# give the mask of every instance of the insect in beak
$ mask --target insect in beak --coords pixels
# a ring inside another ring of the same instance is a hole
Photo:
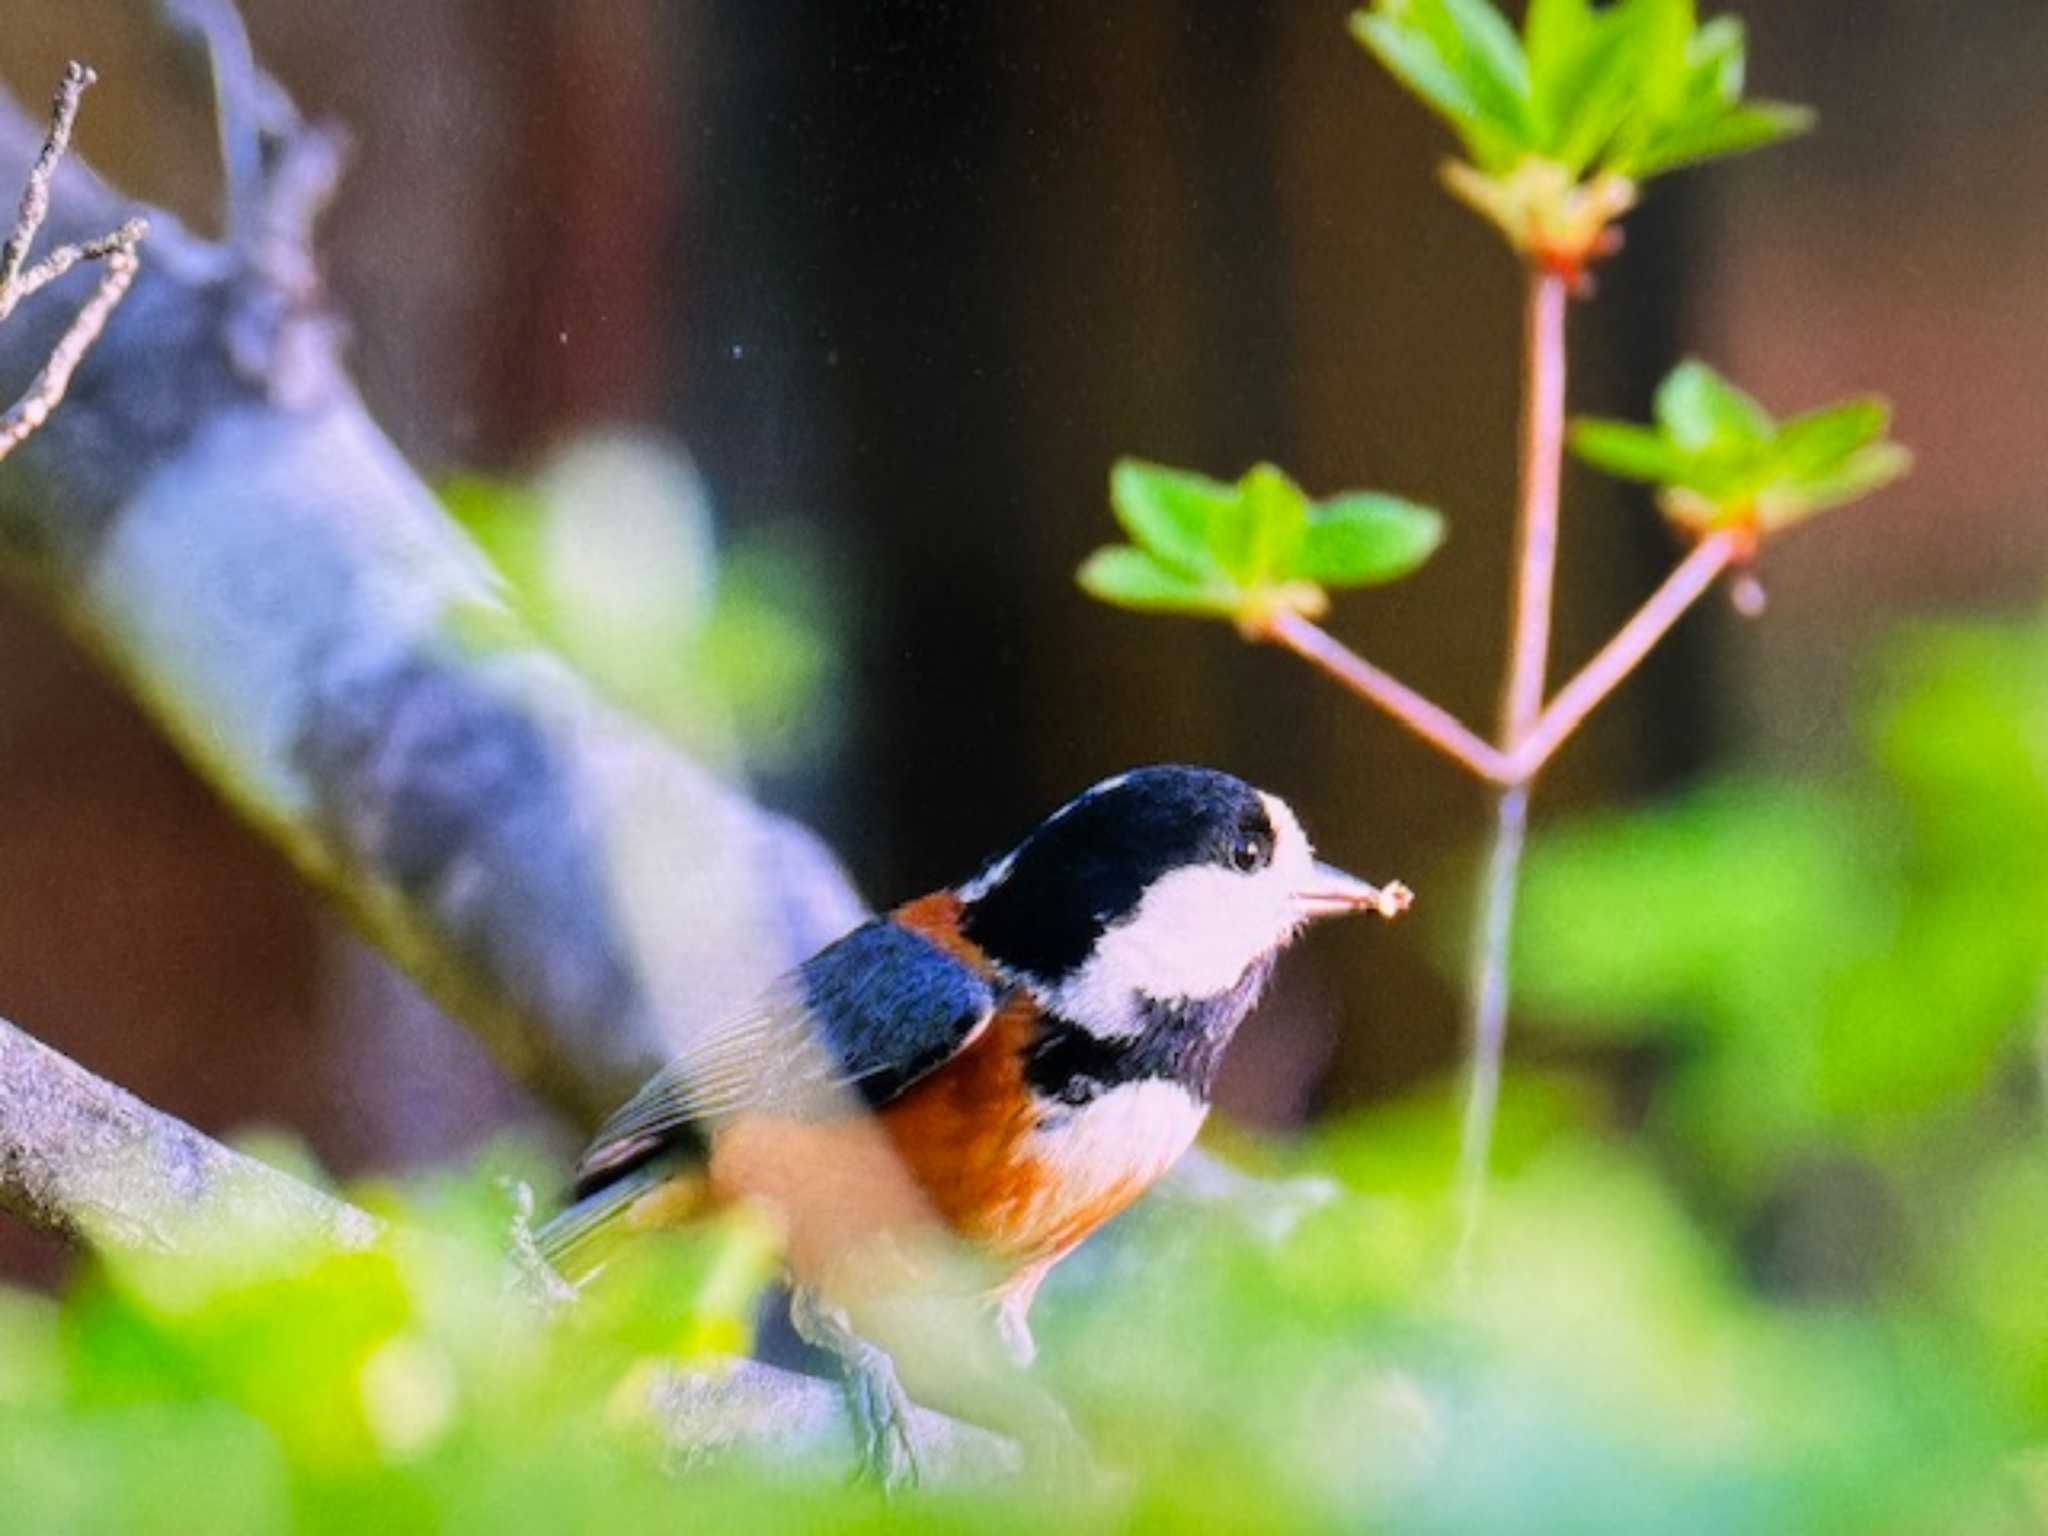
[[[1374,885],[1324,863],[1318,862],[1312,866],[1312,874],[1307,887],[1293,892],[1293,899],[1306,918],[1313,919],[1371,909],[1388,920],[1399,916],[1413,902],[1413,894],[1406,886],[1394,881],[1383,887]]]

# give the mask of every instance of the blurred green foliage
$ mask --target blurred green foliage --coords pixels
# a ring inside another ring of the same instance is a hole
[[[1071,1403],[1109,1473],[1095,1486],[928,1490],[890,1508],[828,1465],[682,1459],[644,1407],[655,1371],[744,1349],[774,1247],[743,1219],[629,1247],[577,1304],[550,1314],[512,1282],[505,1172],[550,1176],[505,1157],[467,1176],[357,1192],[393,1229],[371,1252],[329,1253],[216,1221],[178,1254],[116,1254],[84,1267],[59,1301],[0,1292],[0,1507],[31,1532],[552,1531],[628,1525],[711,1530],[1634,1532],[2023,1532],[2048,1522],[2048,769],[2048,623],[1924,631],[1891,649],[1868,717],[1866,766],[1838,783],[1729,785],[1539,840],[1520,942],[1525,989],[1563,1028],[1656,1051],[1642,1132],[1612,1104],[1611,1074],[1555,1070],[1511,1082],[1481,1240],[1462,1278],[1453,1266],[1455,1126],[1448,1099],[1424,1098],[1329,1127],[1295,1147],[1246,1145],[1268,1173],[1317,1175],[1321,1194],[1282,1182],[1244,1203],[1152,1200],[1057,1273],[1039,1310],[1043,1373]]]
[[[713,763],[776,770],[811,761],[829,747],[833,729],[833,605],[810,542],[763,533],[718,550],[707,491],[685,457],[651,439],[613,436],[577,440],[552,456],[530,481],[516,483],[463,474],[443,483],[441,497],[503,575],[519,619],[603,691]],[[456,638],[463,643],[491,643],[507,637],[459,621]]]
[[[1628,1532],[2026,1532],[2048,1516],[2048,623],[1921,630],[1888,651],[1867,717],[1865,763],[1835,783],[1726,785],[1538,839],[1519,953],[1525,994],[1595,1055],[1510,1080],[1479,1244],[1458,1272],[1455,1114],[1448,1094],[1381,1108],[1286,1145],[1240,1140],[1243,1156],[1280,1181],[1233,1200],[1152,1199],[1056,1272],[1038,1309],[1042,1375],[1070,1404],[1106,1471],[1093,1485],[934,1488],[888,1506],[833,1464],[684,1455],[646,1408],[657,1372],[742,1351],[775,1254],[769,1234],[743,1218],[629,1246],[575,1305],[549,1312],[515,1278],[508,1174],[545,1187],[555,1172],[506,1152],[467,1174],[355,1192],[391,1224],[381,1247],[336,1254],[216,1219],[175,1254],[112,1254],[83,1266],[58,1299],[0,1291],[0,1509],[27,1532],[544,1532],[619,1527],[701,1530]],[[1626,1096],[1601,1055],[1619,1046],[1649,1063]]]
[[[1579,458],[1615,476],[1659,485],[1663,510],[1674,523],[1695,532],[1734,524],[1768,535],[1878,491],[1908,472],[1911,454],[1887,438],[1892,413],[1887,402],[1873,397],[1846,401],[1779,423],[1751,396],[1696,359],[1675,368],[1656,393],[1653,428],[1595,418],[1575,422],[1570,443]]]
[[[1073,1406],[1107,1471],[1094,1485],[932,1489],[887,1506],[832,1465],[681,1457],[643,1406],[656,1371],[740,1346],[772,1253],[760,1229],[739,1222],[633,1246],[574,1306],[549,1314],[514,1284],[503,1254],[513,1205],[489,1169],[408,1189],[359,1193],[397,1225],[387,1243],[366,1253],[322,1253],[216,1225],[178,1255],[119,1255],[86,1268],[59,1301],[0,1293],[0,1503],[27,1532],[548,1532],[619,1527],[700,1530],[1641,1532],[2018,1531],[2048,1493],[2028,1450],[2048,1423],[2048,1400],[2010,1362],[2042,1344],[2038,1313],[2005,1265],[2038,1263],[2048,1159],[2020,1160],[1957,1221],[1974,1235],[1926,1298],[1827,1312],[1767,1300],[1653,1168],[1600,1132],[1597,1095],[1536,1078],[1510,1093],[1486,1236],[1462,1285],[1451,1282],[1453,1124],[1447,1101],[1417,1100],[1265,1155],[1274,1167],[1334,1177],[1334,1193],[1237,1205],[1153,1201],[1070,1263],[1041,1305],[1042,1372]]]
[[[1740,783],[1711,786],[1663,809],[1593,820],[1542,842],[1532,863],[1519,947],[1523,998],[1570,1028],[1675,1044],[1672,1090],[1659,1108],[1688,1143],[1712,1149],[1715,1169],[1747,1179],[1767,1178],[1805,1150],[1843,1145],[1877,1157],[1918,1144],[1931,1114],[1971,1114],[1998,1077],[2026,1061],[2048,1019],[2048,626],[1925,630],[1889,651],[1864,731],[1866,769],[1835,784]]]

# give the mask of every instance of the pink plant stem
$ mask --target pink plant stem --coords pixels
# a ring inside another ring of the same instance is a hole
[[[1541,715],[1548,660],[1557,548],[1567,372],[1566,335],[1569,284],[1560,273],[1538,265],[1529,273],[1524,328],[1524,376],[1516,577],[1508,668],[1502,706],[1502,745],[1511,762]],[[1505,1056],[1513,921],[1526,833],[1529,792],[1526,778],[1503,791],[1497,806],[1495,833],[1479,897],[1472,994],[1471,1051],[1461,1131],[1457,1187],[1460,1231],[1455,1267],[1465,1275],[1480,1225]]]
[[[1639,665],[1684,614],[1749,547],[1749,535],[1723,528],[1704,536],[1630,620],[1586,666],[1558,693],[1511,754],[1510,774],[1518,783],[1531,781],[1592,712]]]
[[[1565,422],[1566,372],[1565,324],[1570,292],[1565,278],[1545,268],[1530,273],[1525,315],[1524,356],[1526,377],[1521,430],[1521,491],[1511,643],[1502,709],[1502,742],[1511,753],[1542,711],[1550,644]]]
[[[1570,289],[1567,277],[1540,267],[1528,276],[1517,562],[1500,746],[1487,742],[1439,706],[1368,662],[1301,615],[1280,610],[1259,620],[1251,635],[1286,646],[1482,780],[1499,787],[1495,830],[1479,895],[1472,986],[1471,1050],[1460,1140],[1458,1272],[1465,1273],[1479,1228],[1502,1079],[1508,1021],[1512,935],[1533,780],[1594,709],[1624,681],[1717,578],[1752,549],[1752,534],[1721,529],[1703,538],[1634,616],[1546,707],[1543,699],[1548,667],[1557,550],[1567,374],[1566,325]]]
[[[1405,728],[1482,779],[1502,785],[1509,783],[1511,768],[1505,755],[1445,710],[1353,652],[1313,622],[1291,611],[1276,611],[1261,622],[1256,636],[1283,645],[1389,716]]]

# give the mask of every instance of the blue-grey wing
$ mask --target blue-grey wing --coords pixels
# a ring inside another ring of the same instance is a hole
[[[764,1112],[816,1117],[882,1107],[971,1043],[988,1024],[996,1008],[992,981],[916,932],[888,919],[876,919],[837,941],[769,988],[755,1003],[710,1030],[671,1061],[603,1125],[578,1166],[576,1194],[597,1189],[668,1150],[696,1145],[705,1129],[739,1113]]]

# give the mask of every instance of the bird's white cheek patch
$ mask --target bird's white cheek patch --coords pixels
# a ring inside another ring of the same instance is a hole
[[[1249,876],[1211,865],[1175,871],[1155,883],[1132,918],[1104,933],[1088,963],[1061,985],[1053,1001],[1064,1017],[1085,1022],[1096,1034],[1112,1034],[1131,1016],[1136,997],[1170,1000],[1219,996],[1235,986],[1254,962],[1285,941],[1296,925],[1289,876],[1276,869]]]
[[[1142,1187],[1163,1175],[1189,1147],[1207,1115],[1207,1107],[1174,1082],[1150,1079],[1121,1084],[1060,1120],[1055,1127],[1033,1133],[1033,1157],[1051,1173],[1064,1201],[1083,1206],[1132,1184]]]

